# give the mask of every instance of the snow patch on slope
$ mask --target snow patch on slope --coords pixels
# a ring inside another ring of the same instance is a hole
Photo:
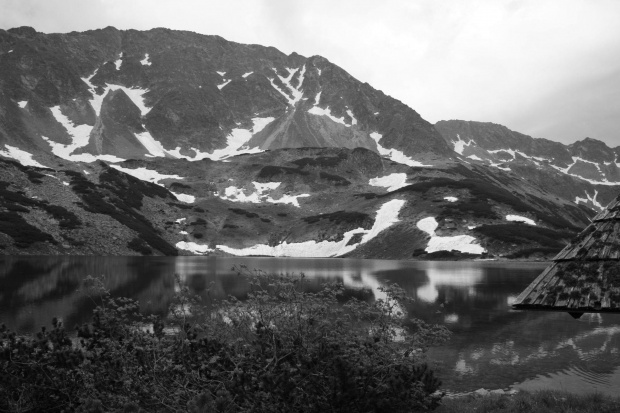
[[[150,170],[143,167],[134,169],[126,168],[116,165],[111,165],[111,167],[135,177],[141,180],[157,184],[157,185],[164,186],[164,185],[159,183],[160,180],[167,179],[185,179],[177,175],[167,175],[161,174],[154,170]]]
[[[95,156],[90,154],[71,154],[77,149],[85,146],[88,144],[92,127],[88,125],[79,125],[75,126],[61,111],[59,106],[49,108],[56,120],[65,128],[72,139],[71,143],[67,145],[60,144],[44,136],[41,137],[52,146],[52,151],[55,155],[67,160],[81,162],[93,162],[99,159],[110,162],[120,162],[125,160],[112,155],[99,155]]]
[[[345,123],[344,117],[337,118],[331,114],[331,111],[329,107],[325,108],[321,108],[317,106],[314,106],[308,110],[308,113],[319,116],[326,116],[336,123],[338,123],[342,124],[347,127],[348,127],[352,126]]]
[[[114,91],[121,88],[125,93],[140,110],[142,116],[146,115],[150,110],[146,105],[144,101],[144,94],[149,90],[137,88],[129,88],[124,86],[106,83],[103,93],[99,95],[95,92],[96,86],[91,83],[91,80],[97,72],[96,70],[90,77],[81,79],[90,87],[93,98],[90,101],[91,105],[95,111],[97,116],[100,116],[100,114],[102,103],[109,90]]]
[[[253,71],[245,73],[241,76],[244,78],[246,78],[252,74],[253,74]]]
[[[139,62],[143,65],[150,66],[152,64],[149,59],[149,55],[150,54],[146,53],[144,59]]]
[[[47,167],[32,159],[33,155],[16,147],[11,146],[5,144],[5,150],[0,150],[0,155],[6,157],[14,159],[24,166],[31,166],[45,168]]]
[[[406,184],[407,176],[405,173],[393,173],[386,176],[373,178],[369,180],[369,185],[374,186],[383,187],[387,188],[388,192],[393,191],[408,185]]]
[[[525,223],[529,225],[536,226],[536,223],[532,219],[525,217],[517,215],[506,215],[506,220],[516,222],[521,222]]]
[[[166,152],[173,156],[186,159],[192,161],[197,161],[208,158],[215,161],[222,160],[237,155],[263,152],[258,147],[254,148],[249,148],[245,145],[251,138],[254,134],[259,132],[276,118],[271,117],[259,118],[252,118],[253,128],[249,130],[238,128],[233,129],[227,138],[227,147],[215,150],[211,153],[202,152],[195,148],[190,148],[196,152],[194,158],[180,153],[180,147]]]
[[[229,83],[231,82],[231,79],[227,80],[223,80],[225,81],[221,84],[216,86],[219,88],[217,89],[221,89],[220,90],[224,87]]]
[[[242,256],[256,255],[303,257],[330,257],[339,256],[352,251],[360,245],[365,243],[376,237],[379,233],[388,228],[398,221],[398,215],[405,202],[404,200],[391,200],[382,205],[377,212],[373,227],[369,230],[358,228],[345,233],[343,240],[337,242],[333,241],[325,241],[319,242],[313,241],[309,241],[301,243],[290,243],[284,242],[276,246],[271,246],[263,244],[259,244],[248,248],[237,249],[228,247],[223,245],[217,245],[216,248],[233,255]],[[351,239],[356,234],[364,234],[359,243],[347,245]]]
[[[470,139],[468,143],[461,139],[459,134],[457,134],[457,141],[451,141],[454,145],[454,151],[458,153],[463,157],[463,153],[465,146],[469,146],[473,143],[475,143],[475,141],[471,139]]]
[[[188,194],[177,193],[170,191],[179,201],[186,203],[190,203],[190,204],[195,202],[196,197]]]
[[[19,107],[23,109],[24,108],[25,108],[28,102],[29,101],[19,101],[18,103]]]
[[[476,238],[468,235],[462,235],[447,237],[438,236],[435,234],[438,224],[434,217],[428,217],[418,221],[417,226],[419,229],[429,234],[431,237],[425,250],[429,253],[440,251],[447,251],[456,250],[464,253],[481,254],[485,252],[485,250],[481,245],[477,244]]]
[[[446,196],[448,197],[444,197],[444,201],[445,200],[449,202],[457,202],[459,198],[451,196]]]
[[[122,64],[123,53],[121,53],[120,56],[114,63],[116,67],[116,70],[120,70],[120,68]]]
[[[196,254],[206,254],[204,253],[215,251],[207,246],[209,245],[204,245],[198,244],[194,242],[180,241],[175,245],[177,249],[180,249],[189,251]]]
[[[389,149],[385,148],[378,143],[382,139],[382,135],[376,132],[371,132],[370,137],[376,142],[379,154],[395,162],[407,165],[413,167],[432,167],[432,165],[426,165],[414,160],[410,157],[406,156],[403,152],[396,149]]]
[[[264,183],[252,182],[256,190],[248,195],[247,196],[244,189],[234,186],[230,186],[225,189],[224,195],[217,194],[215,195],[227,201],[247,203],[263,203],[261,202],[278,203],[291,204],[297,207],[300,207],[298,198],[311,196],[309,194],[291,195],[284,195],[278,199],[273,198],[267,194],[269,191],[274,190],[280,186],[281,182],[272,182]]]

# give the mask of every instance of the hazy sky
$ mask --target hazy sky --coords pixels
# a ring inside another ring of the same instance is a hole
[[[146,29],[164,27],[219,35],[232,41],[273,46],[286,53],[297,52],[305,56],[322,55],[357,78],[408,104],[430,122],[446,119],[460,119],[500,123],[514,130],[534,136],[570,143],[588,136],[602,140],[612,147],[620,146],[620,0],[217,0],[0,0],[0,29],[27,25],[45,33],[77,31],[114,26],[120,29]]]

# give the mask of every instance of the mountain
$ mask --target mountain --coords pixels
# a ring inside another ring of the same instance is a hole
[[[599,211],[616,197],[620,185],[620,164],[618,160],[620,153],[620,147],[610,148],[603,142],[589,138],[567,145],[544,139],[537,139],[511,130],[499,124],[456,120],[438,122],[435,127],[465,162],[473,162],[512,172],[525,179],[546,189],[556,196],[574,200],[575,203],[585,204]]]
[[[321,56],[286,55],[271,47],[237,44],[218,37],[165,29],[119,31],[114,28],[67,34],[45,34],[23,27],[0,32],[0,251],[5,254],[154,255],[190,254],[386,258],[549,257],[590,222],[595,207],[619,187],[611,182],[618,167],[605,146],[589,139],[565,152],[562,144],[530,138],[497,125],[452,121],[430,124],[411,108],[351,76]],[[608,175],[596,177],[588,175],[595,164]]]

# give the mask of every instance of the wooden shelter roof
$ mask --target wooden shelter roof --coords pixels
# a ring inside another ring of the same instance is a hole
[[[542,272],[517,298],[513,304],[514,309],[527,309],[566,311],[577,317],[586,312],[620,312],[620,195],[606,207],[606,209],[598,214],[587,228],[582,232],[553,259],[553,263]]]

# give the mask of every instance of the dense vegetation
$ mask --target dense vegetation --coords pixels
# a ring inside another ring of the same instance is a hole
[[[440,383],[423,362],[424,350],[447,337],[444,327],[429,326],[402,313],[406,299],[402,291],[394,287],[386,288],[386,300],[360,301],[337,284],[310,287],[303,277],[274,276],[240,269],[240,276],[250,276],[251,291],[245,300],[228,299],[207,310],[183,287],[171,309],[172,316],[165,319],[140,314],[138,302],[89,292],[91,299],[101,300],[91,323],[78,328],[77,338],[72,338],[59,320],[54,320],[52,330],[42,329],[35,337],[21,337],[3,327],[0,333],[0,411],[159,412],[406,412],[434,409],[440,397],[436,392]],[[95,288],[100,280],[88,278]]]

